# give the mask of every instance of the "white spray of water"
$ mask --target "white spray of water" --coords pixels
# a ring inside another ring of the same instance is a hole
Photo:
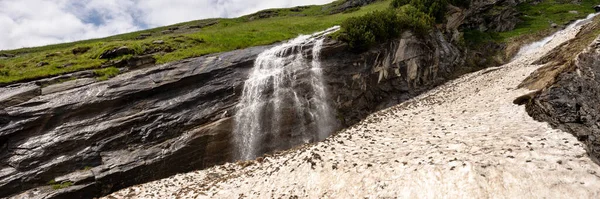
[[[234,133],[239,159],[246,160],[255,158],[266,150],[272,148],[290,147],[297,143],[305,143],[323,140],[331,134],[335,127],[335,120],[331,109],[327,101],[327,94],[319,59],[325,36],[340,29],[336,26],[325,31],[316,33],[312,35],[302,35],[288,42],[272,48],[262,53],[258,56],[249,78],[245,83],[242,96],[237,108],[235,119]],[[303,52],[312,46],[312,58]]]
[[[554,39],[557,34],[553,34],[553,35],[546,37],[543,39],[539,41],[535,42],[532,43],[522,47],[519,51],[515,59],[521,56],[522,55],[529,53],[544,46]],[[588,15],[585,19],[581,19],[576,21],[572,23],[563,30],[560,31],[570,30],[573,29],[573,28],[584,24],[590,21],[596,16],[599,14],[597,13],[593,13]]]

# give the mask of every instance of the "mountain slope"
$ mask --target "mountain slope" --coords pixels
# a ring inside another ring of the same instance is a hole
[[[293,38],[299,34],[306,34],[322,30],[341,23],[345,19],[388,7],[389,0],[380,1],[369,5],[374,0],[351,0],[349,1],[337,1],[330,4],[319,6],[304,6],[286,9],[273,9],[263,11],[250,15],[232,19],[208,19],[184,23],[105,38],[40,47],[4,51],[0,51],[0,85],[4,84],[41,78],[88,69],[94,69],[114,66],[120,68],[119,60],[128,60],[135,56],[147,55],[153,58],[152,63],[165,63],[208,54],[236,50],[256,46],[271,44]],[[126,53],[102,57],[103,53],[121,47],[126,47],[130,50]]]
[[[374,114],[352,127],[343,131],[323,142],[248,162],[229,164],[132,187],[113,194],[106,198],[289,198],[321,198],[393,197],[420,198],[443,197],[456,198],[594,198],[600,197],[600,167],[585,155],[585,146],[569,133],[553,129],[547,124],[538,122],[529,117],[524,108],[513,104],[513,99],[530,91],[516,88],[528,75],[540,67],[533,63],[549,51],[575,36],[580,28],[572,28],[560,32],[548,43],[537,49],[520,54],[518,58],[503,66],[466,75],[402,104]]]

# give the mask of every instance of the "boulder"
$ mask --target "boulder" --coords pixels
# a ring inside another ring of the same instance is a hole
[[[597,5],[593,7],[596,12],[600,12],[600,5]]]
[[[122,46],[122,47],[115,48],[110,50],[108,50],[102,53],[99,58],[102,59],[110,59],[115,58],[120,56],[134,54],[135,52],[135,51],[126,46]]]

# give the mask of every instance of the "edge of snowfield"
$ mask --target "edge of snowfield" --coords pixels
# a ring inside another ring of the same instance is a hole
[[[466,75],[399,105],[373,114],[355,126],[344,130],[322,142],[297,148],[277,155],[243,163],[231,163],[131,187],[112,194],[105,198],[357,198],[361,197],[374,198],[396,197],[401,198],[600,198],[600,167],[590,160],[582,144],[572,134],[552,129],[548,124],[535,121],[526,113],[525,108],[512,104],[514,99],[531,91],[516,88],[526,77],[541,66],[531,64],[547,52],[575,36],[581,26],[575,26],[559,32],[546,44],[523,53],[509,64]]]

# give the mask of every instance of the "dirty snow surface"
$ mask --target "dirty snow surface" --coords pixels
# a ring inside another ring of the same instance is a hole
[[[587,157],[584,146],[568,133],[551,129],[548,124],[535,121],[529,117],[524,108],[513,104],[514,99],[531,91],[516,89],[518,84],[539,66],[529,64],[552,49],[576,35],[578,27],[557,33],[550,42],[539,48],[525,52],[515,60],[504,66],[466,75],[405,103],[371,115],[362,122],[333,136],[321,143],[305,146],[276,155],[245,163],[232,163],[203,170],[174,176],[169,178],[124,189],[105,198],[365,198],[600,198],[600,168]]]

